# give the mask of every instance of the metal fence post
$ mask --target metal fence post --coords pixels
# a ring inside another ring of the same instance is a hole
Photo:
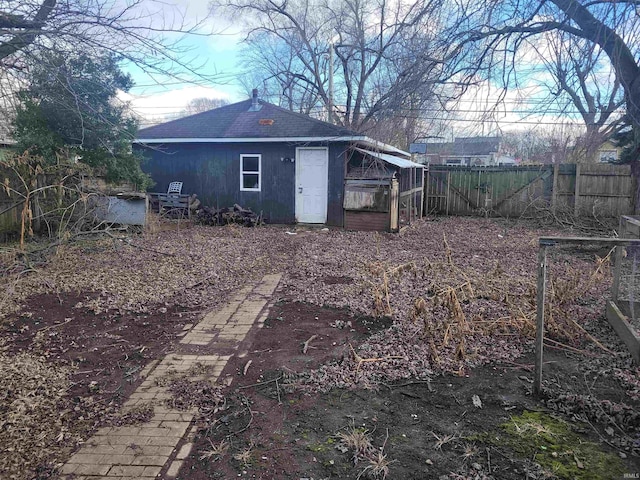
[[[550,246],[541,242],[538,253],[537,298],[536,338],[535,345],[535,372],[533,388],[534,395],[539,395],[542,391],[543,349],[544,337],[545,294],[546,286],[547,249]]]

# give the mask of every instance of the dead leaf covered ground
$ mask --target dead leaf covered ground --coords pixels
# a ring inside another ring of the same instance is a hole
[[[280,296],[284,299],[344,309],[347,315],[389,317],[393,325],[343,349],[342,358],[290,376],[287,387],[307,392],[326,391],[334,387],[377,389],[380,384],[408,378],[427,379],[447,371],[463,376],[476,366],[496,361],[513,362],[531,348],[535,315],[535,269],[538,236],[554,233],[485,219],[449,218],[420,222],[399,235],[299,229],[291,236],[286,228],[193,227],[182,230],[77,242],[60,247],[45,265],[27,273],[4,275],[0,312],[7,332],[0,341],[7,355],[26,350],[30,356],[23,363],[0,362],[4,379],[39,378],[42,362],[56,366],[40,381],[47,387],[20,394],[6,384],[7,391],[30,398],[30,417],[21,416],[25,405],[8,394],[1,401],[2,420],[21,418],[13,429],[45,417],[65,398],[64,390],[81,382],[83,392],[90,388],[92,374],[77,379],[78,371],[99,371],[107,360],[119,359],[119,367],[100,383],[127,376],[171,345],[183,324],[226,302],[240,287],[269,273],[284,272]],[[631,394],[637,396],[639,371],[631,368],[623,348],[609,330],[602,315],[611,280],[607,252],[559,250],[551,255],[549,294],[549,347],[609,360],[596,367],[618,376]],[[68,433],[55,443],[63,428],[53,420],[48,431],[22,430],[40,441],[10,441],[16,459],[26,456],[43,441],[51,446],[46,454],[53,465],[80,441]],[[54,332],[66,339],[77,330],[77,319],[83,319],[83,338],[92,338],[92,328],[100,329],[102,342],[91,349],[111,348],[112,354],[77,360],[84,347],[81,342],[68,353]],[[47,324],[46,312],[37,314],[42,320],[35,322],[32,305],[42,294],[68,304],[69,325],[64,317],[55,320],[55,329],[37,334]],[[99,397],[115,409],[128,388],[104,388],[100,392],[118,392],[119,397]],[[163,318],[163,331],[146,328]],[[85,427],[84,434],[101,424],[96,421]],[[17,464],[8,471],[21,478]],[[5,264],[7,271],[16,272],[15,266]]]

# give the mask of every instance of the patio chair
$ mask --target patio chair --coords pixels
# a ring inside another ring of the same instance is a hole
[[[168,187],[167,194],[176,194],[180,195],[182,190],[183,182],[178,181],[170,182],[170,183]]]
[[[190,199],[189,195],[184,195],[181,193],[183,182],[176,181],[169,184],[166,194],[158,194],[159,208],[159,213],[162,215],[173,218],[184,218],[185,216],[190,219],[190,209],[189,207]]]

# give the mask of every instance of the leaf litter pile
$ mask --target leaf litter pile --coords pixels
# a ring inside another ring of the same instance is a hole
[[[550,232],[534,231],[521,227],[503,229],[496,223],[459,218],[423,224],[396,237],[367,236],[366,243],[356,234],[342,234],[339,250],[321,241],[305,244],[299,256],[298,271],[289,277],[288,291],[291,297],[323,305],[342,307],[373,316],[390,316],[395,321],[392,327],[371,337],[356,349],[350,347],[345,360],[303,374],[299,380],[301,385],[311,390],[325,390],[335,387],[376,388],[378,383],[406,378],[428,378],[433,374],[448,372],[464,375],[472,367],[495,360],[512,361],[532,346],[532,340],[535,335],[537,238]],[[546,323],[549,347],[577,353],[588,351],[613,353],[590,333],[589,329],[602,327],[604,307],[611,281],[610,252],[583,258],[560,251],[550,259]],[[322,282],[323,277],[341,274],[355,280],[349,285]],[[324,248],[332,254],[322,254]]]
[[[386,316],[394,320],[393,326],[370,337],[360,345],[346,345],[342,359],[288,379],[290,385],[310,391],[322,391],[333,387],[376,388],[381,383],[410,377],[424,379],[445,371],[463,375],[476,365],[498,360],[512,362],[531,346],[535,330],[537,237],[555,232],[530,229],[523,225],[509,226],[485,219],[450,218],[420,222],[398,235],[358,232],[301,230],[290,236],[286,228],[195,227],[184,230],[79,242],[61,246],[45,266],[26,274],[22,272],[3,276],[5,295],[0,301],[0,318],[12,318],[30,296],[46,293],[62,296],[69,293],[91,294],[91,299],[78,305],[101,315],[107,312],[154,312],[174,305],[190,311],[208,311],[227,301],[239,288],[269,273],[284,272],[280,295],[287,299],[347,309],[353,315]],[[558,251],[549,268],[547,320],[550,347],[578,353],[601,354],[623,349],[618,343],[601,343],[594,335],[602,330],[604,306],[611,280],[608,252],[580,256]],[[32,390],[21,392],[4,384],[0,412],[3,429],[12,428],[22,436],[9,437],[4,447],[13,449],[15,459],[29,457],[44,442],[50,450],[63,429],[53,412],[64,408],[65,369],[41,368],[44,361],[32,356],[22,362],[7,361],[5,355],[0,363],[0,375],[6,383],[21,377],[37,379]],[[175,399],[191,408],[188,398],[200,385],[176,385]],[[629,388],[638,385],[638,370],[620,369]],[[213,391],[207,393],[209,406],[221,401]],[[7,272],[20,271],[11,265],[3,265]]]

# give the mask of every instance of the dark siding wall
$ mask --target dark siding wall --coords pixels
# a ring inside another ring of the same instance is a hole
[[[349,143],[334,143],[329,146],[329,170],[328,189],[329,187],[328,200],[327,223],[329,225],[343,227],[343,216],[344,212],[343,207],[344,183],[346,172],[346,164],[345,160]]]
[[[183,181],[183,193],[196,193],[203,205],[218,207],[230,206],[236,203],[258,212],[262,211],[268,223],[295,223],[295,163],[281,161],[281,158],[295,158],[297,144],[283,143],[248,143],[246,144],[167,144],[152,148],[134,147],[142,151],[147,159],[143,164],[142,169],[151,175],[156,184],[152,190],[165,193],[170,181]],[[342,226],[342,204],[344,173],[343,155],[348,144],[332,144],[329,148],[329,170],[328,215],[327,224],[331,225]],[[240,154],[262,154],[262,183],[260,192],[240,192]],[[306,144],[303,146],[323,146],[319,144]]]

